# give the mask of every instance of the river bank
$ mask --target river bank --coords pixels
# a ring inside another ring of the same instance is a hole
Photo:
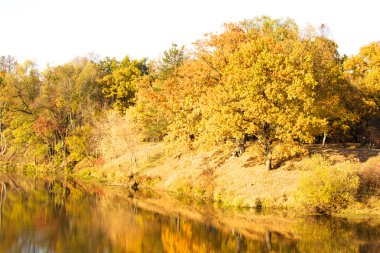
[[[82,164],[73,171],[74,175],[83,178],[100,180],[109,184],[122,185],[129,185],[136,182],[139,188],[146,187],[165,192],[185,201],[210,201],[214,204],[227,208],[232,207],[281,210],[291,210],[307,214],[314,211],[304,208],[300,200],[299,191],[300,181],[309,175],[315,166],[328,160],[329,166],[353,170],[359,179],[355,200],[334,214],[339,215],[380,215],[380,150],[370,149],[353,144],[349,144],[344,147],[337,145],[328,145],[323,148],[317,145],[308,146],[309,156],[290,160],[284,163],[278,169],[267,171],[259,155],[255,154],[255,150],[247,150],[241,157],[235,157],[219,150],[214,151],[181,155],[176,157],[166,155],[163,143],[141,145],[135,151],[133,160],[129,154],[110,161],[100,161],[96,167]]]

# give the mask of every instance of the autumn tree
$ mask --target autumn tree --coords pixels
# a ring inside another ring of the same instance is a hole
[[[361,48],[359,54],[348,57],[344,63],[345,76],[350,83],[356,90],[356,96],[359,96],[360,104],[355,104],[356,112],[360,117],[360,124],[357,128],[357,136],[360,137],[360,141],[363,145],[365,141],[370,141],[371,145],[378,146],[380,140],[377,128],[377,122],[380,118],[380,42],[374,42]]]
[[[143,140],[157,141],[162,140],[167,133],[167,127],[173,119],[173,113],[170,108],[170,104],[176,104],[172,99],[176,97],[175,93],[181,92],[175,86],[180,75],[179,70],[187,58],[184,46],[180,47],[172,43],[172,47],[165,51],[164,52],[164,56],[156,62],[150,62],[149,67],[149,74],[140,79],[138,83],[137,100],[135,108],[133,108],[135,118],[139,124],[141,129],[141,136]]]
[[[21,158],[34,157],[34,150],[37,144],[32,126],[36,116],[36,110],[34,102],[39,95],[40,91],[40,75],[34,63],[30,61],[27,61],[23,64],[8,65],[6,72],[3,72],[3,77],[1,91],[0,102],[2,106],[2,133],[7,141],[7,152],[8,154],[7,159],[16,160],[20,160]]]
[[[137,83],[140,77],[147,74],[148,69],[146,65],[146,59],[138,60],[133,60],[127,56],[120,62],[113,58],[106,58],[100,61],[99,65],[102,72],[102,76],[98,80],[104,95],[108,100],[108,102],[114,108],[120,112],[124,113],[127,108],[135,104],[136,83]]]
[[[236,24],[229,24],[225,26],[225,31],[220,34],[209,34],[204,40],[197,42],[196,49],[192,58],[183,64],[179,71],[181,77],[177,79],[177,97],[172,109],[176,118],[169,126],[169,140],[180,142],[191,142],[194,147],[212,147],[229,142],[239,143],[244,141],[247,136],[255,137],[265,156],[268,169],[272,169],[272,160],[274,156],[293,155],[298,151],[293,147],[298,143],[313,142],[316,135],[321,134],[328,126],[328,117],[315,112],[315,108],[321,100],[318,96],[318,90],[328,84],[328,80],[323,80],[322,76],[318,77],[318,72],[330,68],[324,65],[324,59],[320,60],[314,58],[318,57],[319,49],[313,51],[308,48],[308,42],[301,38],[297,25],[291,20],[273,20],[267,17],[252,19]],[[321,63],[324,68],[316,65]],[[289,147],[284,150],[284,146]]]
[[[0,62],[0,79],[1,89],[0,100],[2,121],[1,154],[6,151],[7,156],[3,161],[22,164],[49,164],[55,167],[71,168],[84,159],[97,156],[94,138],[94,124],[104,111],[112,105],[122,112],[127,108],[134,104],[137,80],[146,72],[145,60],[137,61],[126,58],[121,62],[111,60],[101,63],[85,58],[77,58],[70,62],[59,66],[49,67],[41,74],[33,62],[28,61],[23,64],[12,64],[12,58],[1,57]],[[3,139],[7,140],[7,148],[3,148]]]
[[[103,107],[104,101],[100,88],[97,83],[97,79],[101,76],[97,65],[85,58],[80,58],[67,64],[47,69],[44,73],[44,78],[40,96],[36,102],[38,109],[38,116],[34,124],[35,131],[40,139],[49,146],[49,156],[56,163],[62,163],[65,167],[68,163],[73,165],[94,152],[91,142],[91,127]]]
[[[372,109],[369,113],[376,113],[380,108],[380,42],[373,42],[368,45],[361,48],[358,54],[350,57],[344,62],[345,73],[347,77],[356,88],[362,91],[367,95],[366,102]]]
[[[121,114],[132,116],[134,121],[119,121],[133,127],[133,135],[139,134],[144,141],[167,141],[177,152],[224,147],[229,150],[246,145],[248,138],[261,150],[268,169],[273,169],[273,159],[278,163],[301,152],[300,144],[329,139],[337,141],[352,137],[357,133],[361,123],[379,112],[380,102],[380,43],[376,42],[362,48],[359,54],[346,59],[338,54],[336,42],[328,38],[326,26],[320,31],[310,28],[305,32],[301,32],[293,20],[262,17],[225,25],[222,33],[210,33],[195,43],[193,51],[187,51],[184,47],[173,44],[158,61],[137,60],[126,57],[120,61],[108,57],[101,60],[78,58],[66,64],[48,68],[41,74],[34,63],[27,61],[20,65],[11,57],[0,57],[0,155],[6,153],[8,158],[17,162],[23,160],[73,167],[82,160],[97,155],[94,139],[94,125],[111,107]],[[109,136],[118,139],[110,133],[102,135],[105,144]],[[128,129],[123,125],[119,130]]]
[[[0,98],[4,98],[4,87],[6,86],[6,82],[7,76],[8,75],[13,72],[15,68],[17,65],[17,63],[14,57],[10,56],[1,56],[0,59]],[[6,151],[7,147],[6,139],[3,133],[3,106],[4,106],[2,101],[0,101],[0,155],[4,155]]]
[[[341,141],[347,138],[351,138],[356,125],[359,124],[361,118],[360,116],[364,106],[360,98],[361,94],[346,79],[343,72],[343,63],[344,57],[340,56],[337,49],[338,47],[334,41],[328,38],[323,30],[323,24],[320,32],[310,26],[308,35],[302,37],[303,51],[310,53],[312,57],[310,58],[313,64],[313,71],[315,80],[318,84],[315,90],[315,100],[313,110],[313,114],[320,118],[326,119],[327,123],[323,129],[322,145],[324,145],[327,137],[329,137],[336,141]]]

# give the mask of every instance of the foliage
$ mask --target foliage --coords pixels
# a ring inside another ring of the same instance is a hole
[[[380,107],[380,63],[380,42],[374,42],[361,48],[359,54],[348,58],[345,62],[344,66],[348,79],[360,90],[364,91],[364,93],[368,95],[367,100],[367,104],[374,106],[377,111]]]
[[[139,83],[139,89],[137,93],[137,99],[136,106],[132,109],[132,113],[141,130],[141,139],[148,141],[161,141],[167,132],[167,128],[169,119],[168,115],[167,102],[165,96],[165,90],[163,82],[155,79],[150,76],[148,77],[144,77]]]
[[[13,163],[50,163],[55,166],[66,167],[69,163],[73,165],[83,158],[93,154],[94,149],[88,142],[93,123],[103,106],[103,101],[101,91],[96,82],[100,73],[95,63],[83,58],[79,58],[69,63],[54,67],[50,67],[40,74],[33,63],[28,61],[23,64],[17,64],[10,72],[2,73],[4,77],[0,97],[2,108],[2,134],[7,141],[7,149],[3,159]]]
[[[177,44],[173,43],[171,48],[165,51],[164,50],[164,55],[158,63],[157,69],[158,71],[157,75],[162,79],[168,78],[171,75],[175,74],[175,73],[179,67],[183,64],[186,58],[185,49],[185,47],[183,46],[179,48]]]
[[[263,17],[251,20],[247,20],[237,24],[229,24],[225,26],[225,31],[220,34],[210,34],[203,40],[196,42],[196,49],[192,57],[178,68],[178,76],[165,80],[178,92],[166,94],[166,100],[171,111],[168,128],[168,141],[177,143],[181,147],[195,148],[204,147],[214,147],[230,141],[238,143],[244,141],[246,136],[253,136],[258,139],[257,143],[261,146],[269,162],[269,169],[273,151],[276,146],[289,143],[293,145],[298,142],[313,142],[315,136],[323,132],[327,128],[328,120],[326,116],[315,113],[315,107],[318,101],[318,88],[332,84],[319,80],[316,76],[318,69],[313,59],[318,56],[319,51],[308,50],[308,45],[313,42],[304,40],[300,37],[297,25],[291,20],[273,20],[267,17]]]
[[[91,126],[87,123],[86,125],[77,127],[71,134],[71,135],[67,137],[65,142],[66,142],[68,153],[69,151],[69,156],[67,157],[68,161],[68,162],[72,162],[76,163],[81,161],[85,158],[91,156],[91,151],[92,153],[94,149],[95,151],[94,144],[93,142],[92,144],[92,130]]]
[[[376,198],[380,197],[380,171],[374,166],[372,167],[366,168],[360,171],[358,175],[360,179],[360,182],[358,192],[358,199],[364,202],[368,203],[368,201],[371,197],[375,197]]]
[[[62,162],[65,167],[69,162],[73,165],[89,155],[94,153],[92,148],[88,143],[90,129],[93,124],[96,116],[102,108],[103,103],[100,88],[97,86],[96,81],[100,74],[96,65],[92,62],[86,59],[78,59],[68,64],[48,69],[44,74],[43,84],[39,97],[36,101],[38,117],[35,123],[35,131],[51,150],[50,158],[55,161]]]
[[[299,185],[298,195],[300,202],[306,207],[321,213],[329,213],[334,212],[346,207],[355,200],[356,193],[359,185],[359,177],[349,168],[343,168],[331,166],[327,166],[323,164],[316,165],[313,170],[303,176]]]
[[[34,63],[27,61],[23,64],[18,64],[14,63],[15,65],[6,67],[7,71],[2,72],[3,79],[1,87],[0,99],[1,111],[1,133],[2,137],[6,142],[6,147],[3,151],[3,157],[5,161],[10,160],[16,163],[25,160],[31,163],[34,159],[34,153],[39,151],[41,148],[33,131],[33,123],[35,116],[36,109],[33,103],[38,96],[38,93],[41,86],[39,79],[39,74]]]
[[[177,44],[172,44],[172,47],[164,52],[164,56],[157,62],[151,62],[149,66],[149,75],[141,78],[138,84],[137,98],[134,117],[140,126],[142,139],[150,141],[161,141],[168,132],[167,126],[174,120],[172,106],[176,103],[174,99],[175,99],[180,87],[174,87],[177,83],[177,79],[182,73],[178,71],[187,59],[184,46],[177,48]]]
[[[337,51],[337,46],[335,42],[325,37],[324,32],[320,35],[313,33],[303,37],[293,20],[270,19],[268,16],[225,25],[225,30],[219,34],[209,34],[202,40],[195,43],[195,49],[191,56],[176,70],[177,74],[161,82],[161,87],[166,86],[177,92],[170,92],[159,90],[153,94],[162,97],[166,107],[167,131],[167,140],[183,150],[214,147],[230,143],[237,145],[246,142],[247,138],[254,138],[266,158],[268,169],[272,169],[272,160],[276,158],[276,152],[284,157],[291,157],[294,150],[285,147],[295,147],[301,143],[314,143],[321,134],[328,135],[338,140],[350,137],[361,121],[366,108],[357,91],[345,78],[342,69],[342,60]]]
[[[138,60],[132,60],[127,56],[120,62],[113,58],[106,58],[100,62],[99,66],[103,73],[102,77],[98,79],[98,81],[102,88],[102,91],[105,97],[108,98],[108,102],[117,110],[124,113],[127,108],[135,104],[136,84],[140,77],[148,73],[147,72],[146,59]]]
[[[138,130],[135,124],[129,115],[122,116],[114,111],[109,111],[111,112],[106,113],[103,119],[98,123],[97,128],[97,132],[96,136],[97,146],[99,150],[100,154],[105,160],[109,160],[116,159],[124,155],[130,155],[132,160],[135,150],[136,146],[138,143]]]
[[[304,37],[305,45],[305,49],[313,54],[312,58],[315,78],[318,84],[315,90],[316,94],[313,110],[313,114],[321,118],[326,118],[327,124],[323,130],[324,134],[337,141],[343,140],[351,137],[352,132],[360,121],[363,114],[366,110],[365,105],[362,100],[362,94],[345,79],[342,66],[344,58],[340,57],[337,49],[338,47],[336,43],[325,36],[324,31],[320,31],[319,37],[314,29],[309,35]]]

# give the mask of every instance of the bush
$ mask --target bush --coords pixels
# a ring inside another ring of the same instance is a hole
[[[86,125],[78,127],[73,131],[71,135],[67,137],[65,141],[69,152],[68,161],[71,162],[75,163],[75,164],[86,158],[90,156],[94,148],[92,144],[92,133],[91,135],[92,127],[88,124],[86,124]]]
[[[96,137],[97,141],[97,147],[102,158],[107,161],[118,158],[127,154],[131,156],[131,160],[134,155],[136,147],[138,143],[137,137],[139,133],[136,125],[129,114],[121,115],[115,111],[111,111],[106,114],[104,119],[98,124]]]
[[[373,167],[369,167],[371,168],[366,168],[361,170],[359,173],[360,182],[358,190],[358,199],[361,201],[366,201],[372,197],[380,198],[380,172],[377,168]]]
[[[328,214],[339,210],[346,207],[355,200],[355,196],[357,192],[359,184],[359,177],[349,168],[344,169],[344,168],[329,166],[316,166],[312,171],[311,171],[303,176],[300,182],[298,195],[299,199],[304,206],[309,209],[312,209],[320,213]]]
[[[312,171],[317,167],[329,167],[333,165],[333,162],[330,160],[326,158],[321,154],[315,154],[310,157],[305,158],[297,165],[297,169],[299,170],[308,171]]]

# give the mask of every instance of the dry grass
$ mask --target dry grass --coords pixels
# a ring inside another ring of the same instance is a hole
[[[185,184],[191,196],[203,189],[205,196],[221,202],[225,205],[255,207],[259,202],[265,207],[298,207],[295,197],[299,181],[304,174],[311,170],[316,160],[308,158],[290,161],[278,169],[271,171],[266,170],[259,157],[251,150],[239,158],[235,158],[225,153],[218,151],[184,155],[180,158],[170,158],[162,165],[149,169],[144,172],[150,176],[159,176],[162,180],[155,186],[164,190],[170,189],[174,191],[177,186],[182,192]],[[350,145],[345,148],[335,145],[328,145],[324,149],[315,145],[308,147],[311,154],[319,154],[321,164],[354,168],[362,179],[371,179],[370,186],[378,191],[380,187],[380,177],[374,177],[376,171],[380,174],[380,155],[377,151]],[[368,182],[362,181],[366,186]]]
[[[89,177],[94,178],[115,184],[126,184],[130,179],[129,177],[132,175],[139,175],[147,177],[148,175],[144,171],[148,169],[156,166],[165,162],[165,158],[163,155],[163,143],[144,143],[135,146],[133,156],[132,158],[129,152],[114,159],[102,161],[98,166],[93,166],[92,168],[76,171],[77,174],[83,177]]]
[[[261,165],[257,166],[245,168],[241,166],[246,162],[245,159],[235,159],[229,161],[216,170],[216,182],[217,186],[215,190],[217,192],[221,192],[228,197],[233,197],[237,202],[236,198],[240,198],[244,200],[244,205],[254,207],[258,198],[266,206],[270,206],[274,205],[278,206],[289,205],[288,201],[292,201],[289,197],[295,189],[296,182],[300,176],[301,172],[287,171],[280,169],[272,171],[267,171],[265,167]]]
[[[255,207],[258,200],[265,206],[282,206],[293,205],[292,193],[295,189],[297,181],[302,173],[301,171],[289,171],[281,169],[271,171],[267,171],[262,165],[256,165],[248,168],[247,163],[252,163],[252,157],[248,152],[241,157],[235,158],[228,154],[218,151],[184,155],[180,159],[176,158],[169,158],[164,164],[145,170],[142,174],[152,177],[159,177],[163,179],[154,186],[162,190],[180,191],[183,195],[183,191],[187,190],[189,195],[195,195],[220,201],[223,205],[230,206],[244,206]]]
[[[119,157],[104,163],[97,171],[98,175],[107,177],[109,182],[116,178],[122,183],[126,181],[131,169],[138,177],[139,183],[164,191],[171,191],[179,195],[199,198],[210,199],[225,206],[256,207],[260,204],[264,207],[289,208],[299,208],[298,203],[295,197],[299,181],[305,173],[312,169],[316,159],[309,158],[290,160],[277,170],[267,171],[259,155],[252,146],[240,157],[236,158],[221,150],[184,154],[179,157],[165,153],[165,147],[163,143],[155,144],[140,144],[136,146],[135,151],[138,166],[132,166],[128,154]],[[344,148],[337,145],[329,145],[324,148],[316,145],[307,146],[311,155],[316,154],[320,156],[320,163],[325,163],[329,165],[354,168],[360,176],[362,184],[359,186],[362,197],[358,196],[361,201],[366,199],[367,204],[361,204],[367,208],[372,207],[376,208],[380,185],[380,158],[379,151],[350,145]],[[368,193],[364,198],[363,192]]]

